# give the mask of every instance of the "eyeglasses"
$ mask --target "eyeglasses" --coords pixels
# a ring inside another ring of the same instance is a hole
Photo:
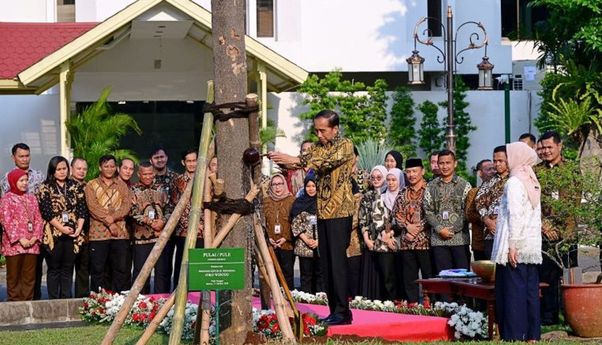
[[[283,183],[274,183],[270,185],[274,186],[282,186],[285,184]]]

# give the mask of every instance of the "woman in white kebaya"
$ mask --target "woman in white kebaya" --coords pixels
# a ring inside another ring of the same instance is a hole
[[[540,339],[540,323],[539,280],[538,267],[542,262],[541,243],[541,188],[532,167],[537,161],[537,153],[525,143],[517,142],[506,145],[506,150],[510,176],[505,186],[498,216],[492,255],[492,259],[496,262],[496,310],[501,339],[505,341],[525,341],[534,342]]]

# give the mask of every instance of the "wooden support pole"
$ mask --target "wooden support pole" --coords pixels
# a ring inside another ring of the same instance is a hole
[[[264,261],[268,276],[269,283],[271,290],[273,299],[274,307],[280,327],[282,331],[284,343],[296,344],[296,340],[291,327],[288,316],[285,309],[284,300],[274,268],[274,263],[268,249],[268,246],[264,236],[263,230],[256,215],[253,216],[254,226],[255,240]]]
[[[208,163],[207,156],[211,139],[211,134],[213,127],[214,117],[212,113],[205,113],[203,123],[199,148],[197,164],[193,185],[193,189],[189,217],[189,223],[184,249],[194,248],[196,243],[203,199],[203,195]],[[183,330],[185,308],[187,300],[188,284],[188,275],[187,268],[189,257],[188,251],[186,249],[183,253],[180,274],[176,294],[176,298],[174,314],[169,341],[169,345],[176,345],[180,343]],[[208,95],[207,99],[213,99],[213,81],[208,81]]]
[[[166,224],[140,272],[136,278],[129,293],[104,338],[101,344],[106,345],[112,344],[136,300],[146,281],[150,275],[152,270],[159,258],[165,246],[171,237],[171,235],[183,212],[188,199],[191,193],[192,185],[189,185],[186,189]]]

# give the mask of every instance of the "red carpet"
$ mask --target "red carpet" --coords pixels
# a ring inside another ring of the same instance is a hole
[[[376,337],[392,341],[429,341],[452,340],[453,334],[447,324],[448,319],[440,317],[421,316],[384,312],[369,311],[353,309],[353,323],[350,325],[328,327],[328,335],[354,335],[362,337]],[[309,312],[314,313],[322,317],[327,316],[329,312],[327,306],[297,303],[297,308],[303,313]],[[189,293],[189,300],[194,303],[198,303],[200,294],[196,293]],[[253,297],[253,307],[260,309],[260,304],[259,298]],[[158,297],[168,297],[168,295],[154,295]]]

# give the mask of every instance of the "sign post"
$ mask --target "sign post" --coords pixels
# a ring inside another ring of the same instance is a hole
[[[207,249],[189,249],[188,284],[188,291],[216,291],[216,303],[215,307],[217,340],[219,345],[219,314],[220,306],[218,290],[239,290],[244,288],[245,270],[245,253],[244,248],[209,248]]]

